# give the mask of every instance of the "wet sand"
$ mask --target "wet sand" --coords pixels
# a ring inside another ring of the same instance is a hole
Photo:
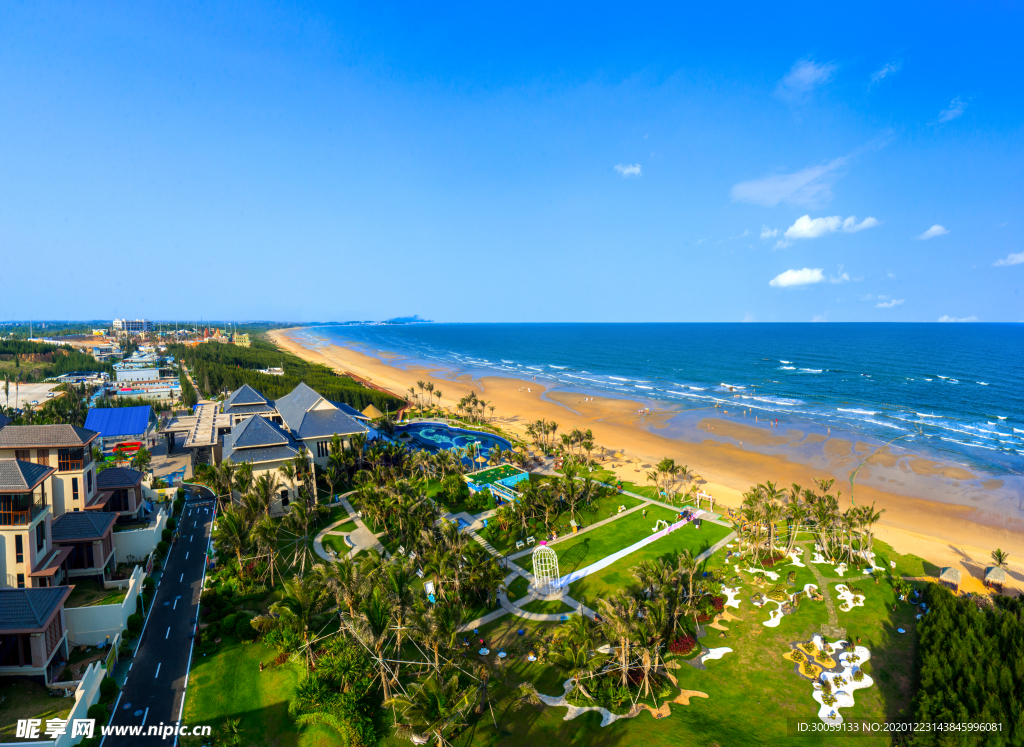
[[[832,470],[824,471],[800,461],[786,448],[817,444],[833,470],[848,471],[860,465],[854,495],[857,504],[885,509],[875,535],[902,553],[913,553],[941,567],[955,565],[963,571],[967,589],[975,579],[978,588],[991,551],[998,547],[1010,553],[1009,584],[1024,590],[1024,522],[1005,518],[980,505],[956,505],[906,495],[908,481],[931,479],[970,480],[978,477],[964,468],[919,457],[900,461],[887,447],[790,429],[761,427],[711,415],[697,420],[692,438],[680,439],[658,433],[677,412],[657,410],[642,419],[638,414],[640,402],[547,390],[542,383],[501,377],[474,378],[438,368],[389,366],[390,356],[374,356],[333,344],[309,349],[292,338],[287,329],[269,333],[275,344],[305,359],[330,366],[340,372],[350,372],[400,395],[420,380],[431,380],[442,394],[441,405],[454,409],[456,401],[471,391],[494,406],[493,422],[525,440],[527,424],[543,418],[560,424],[559,432],[591,428],[597,445],[625,453],[626,459],[608,463],[620,478],[644,484],[649,467],[666,456],[688,466],[706,482],[701,486],[721,504],[738,508],[744,492],[759,482],[772,481],[785,488],[794,483],[812,487],[814,477],[834,477]],[[849,506],[850,485],[838,479],[832,491],[842,490],[841,507]],[[1002,485],[997,479],[978,484],[977,491],[995,490]],[[904,494],[880,488],[880,483],[894,483]],[[775,448],[783,453],[761,453],[748,447]]]

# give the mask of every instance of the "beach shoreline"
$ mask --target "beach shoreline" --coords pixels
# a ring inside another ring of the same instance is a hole
[[[593,430],[595,443],[640,459],[640,464],[653,464],[666,456],[688,466],[706,481],[703,489],[715,496],[717,503],[736,508],[751,485],[769,480],[784,488],[794,483],[811,487],[814,477],[831,476],[784,453],[763,453],[743,447],[744,441],[762,446],[782,446],[789,442],[807,442],[815,434],[778,430],[768,431],[716,415],[701,417],[695,426],[730,435],[728,440],[701,438],[694,433],[686,440],[659,433],[674,413],[653,411],[647,418],[638,418],[641,402],[546,389],[543,383],[499,376],[474,377],[437,367],[393,365],[385,353],[370,354],[336,344],[308,347],[294,337],[298,328],[270,331],[269,338],[280,347],[308,361],[320,363],[403,397],[420,380],[431,380],[442,394],[441,405],[452,407],[457,400],[472,391],[495,407],[494,421],[509,432],[526,440],[526,425],[542,418],[560,423],[561,433],[576,428]],[[913,553],[941,567],[956,566],[964,572],[965,589],[979,591],[990,551],[998,547],[1010,553],[1009,586],[1021,590],[1024,577],[1024,545],[1024,522],[1002,518],[980,508],[912,497],[865,484],[872,469],[882,471],[892,459],[882,448],[871,452],[868,445],[819,436],[832,459],[874,459],[873,464],[863,466],[853,495],[857,503],[885,509],[875,535],[901,553]],[[952,481],[968,477],[948,466],[926,459],[915,460],[912,478]],[[645,483],[645,471],[636,464],[621,464],[614,470],[621,479]],[[842,490],[841,507],[849,506],[848,485],[836,485],[832,490]]]

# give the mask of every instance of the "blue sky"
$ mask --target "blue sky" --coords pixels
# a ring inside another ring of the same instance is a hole
[[[1024,14],[1019,4],[792,5],[783,16],[760,3],[716,8],[588,4],[431,7],[374,3],[365,8],[293,3],[6,3],[0,22],[0,236],[5,272],[0,319],[115,317],[322,320],[371,319],[416,313],[440,321],[1024,321],[1024,87],[1018,42]]]

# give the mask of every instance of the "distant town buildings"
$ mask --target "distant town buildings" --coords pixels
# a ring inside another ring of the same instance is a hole
[[[232,337],[232,341],[236,346],[250,348],[250,339],[248,333],[235,333]]]

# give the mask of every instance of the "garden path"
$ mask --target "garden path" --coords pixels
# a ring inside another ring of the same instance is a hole
[[[322,543],[324,536],[331,532],[334,527],[354,520],[357,528],[348,535],[353,548],[346,557],[351,558],[362,549],[375,549],[383,556],[385,552],[384,548],[377,538],[363,522],[359,515],[348,500],[348,496],[356,491],[352,491],[343,495],[338,496],[338,501],[348,514],[348,517],[340,519],[319,532],[316,536],[313,543],[314,551],[322,558],[331,562],[336,562],[337,558],[330,555],[324,548]]]

